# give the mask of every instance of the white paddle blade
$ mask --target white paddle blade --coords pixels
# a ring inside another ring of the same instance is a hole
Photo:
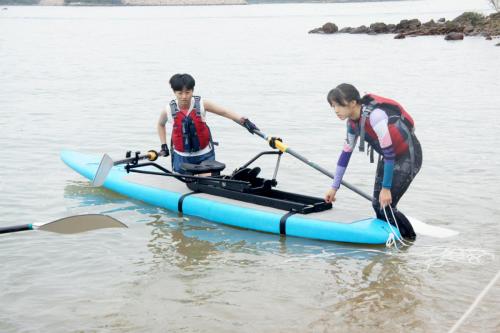
[[[446,238],[455,236],[459,234],[459,232],[454,230],[448,229],[443,227],[433,226],[425,223],[415,218],[409,217],[411,216],[406,216],[410,222],[417,236],[421,235],[428,236],[436,238]]]
[[[40,230],[48,231],[65,234],[71,234],[89,231],[92,230],[106,228],[127,228],[127,226],[121,222],[109,216],[100,214],[87,214],[83,215],[79,215],[67,217],[36,227]]]
[[[100,163],[96,173],[91,183],[92,186],[97,187],[102,186],[104,183],[111,169],[114,165],[114,163],[110,156],[106,154],[105,153]]]

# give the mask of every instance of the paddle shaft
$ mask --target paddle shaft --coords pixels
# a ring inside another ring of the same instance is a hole
[[[32,224],[22,224],[24,225],[19,225],[3,227],[0,228],[0,234],[7,233],[19,232],[20,231],[33,230],[33,228]]]
[[[158,158],[159,154],[154,150],[150,150],[145,154],[140,155],[140,152],[135,152],[134,156],[131,156],[131,152],[127,152],[126,158],[118,161],[114,161],[105,153],[102,159],[91,183],[92,186],[99,186],[103,185],[111,169],[115,166],[123,164],[130,164],[137,165],[138,161],[146,159],[150,161],[154,161]]]
[[[330,172],[317,164],[309,160],[303,156],[286,145],[279,141],[275,141],[276,146],[280,151],[288,153],[301,161],[322,173],[334,180],[334,175]],[[373,201],[373,197],[352,185],[342,180],[341,184],[359,195],[370,201]],[[254,133],[269,142],[270,138],[265,134],[259,130],[255,130]]]
[[[116,166],[117,165],[129,163],[138,162],[137,161],[146,159],[151,161],[155,161],[158,157],[159,155],[156,151],[150,150],[145,154],[139,155],[139,153],[136,153],[136,155],[132,157],[121,160],[115,161],[112,163]]]

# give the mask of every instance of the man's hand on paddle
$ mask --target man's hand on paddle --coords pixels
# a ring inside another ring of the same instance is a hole
[[[277,149],[276,142],[277,141],[281,142],[281,143],[283,142],[282,138],[278,137],[271,137],[269,140],[269,144],[271,148],[276,149]]]
[[[256,125],[247,118],[242,118],[242,120],[241,125],[247,129],[251,134],[254,134],[254,131],[259,129]]]
[[[160,156],[168,157],[170,153],[169,150],[168,145],[166,144],[162,144],[161,147],[161,149],[159,153]]]
[[[335,201],[336,200],[335,196],[336,196],[337,189],[333,188],[330,188],[325,195],[325,199],[324,199],[326,203],[331,203]]]

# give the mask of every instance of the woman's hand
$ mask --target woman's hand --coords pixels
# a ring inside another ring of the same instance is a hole
[[[392,197],[390,189],[384,188],[382,188],[382,189],[379,196],[379,202],[382,208],[384,208],[392,203]]]
[[[335,201],[336,200],[335,196],[336,196],[337,189],[333,188],[331,188],[326,192],[325,197],[325,199],[324,199],[326,203],[331,203]]]

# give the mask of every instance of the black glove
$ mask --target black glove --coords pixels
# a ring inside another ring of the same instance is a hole
[[[271,148],[275,149],[277,148],[276,145],[276,141],[283,142],[282,138],[278,137],[271,137],[269,141],[269,146],[270,144]]]
[[[170,154],[169,149],[167,144],[162,144],[161,147],[161,151],[159,153],[160,156],[168,157]]]
[[[253,135],[255,130],[259,130],[259,128],[247,118],[243,118],[244,120],[242,125]]]

